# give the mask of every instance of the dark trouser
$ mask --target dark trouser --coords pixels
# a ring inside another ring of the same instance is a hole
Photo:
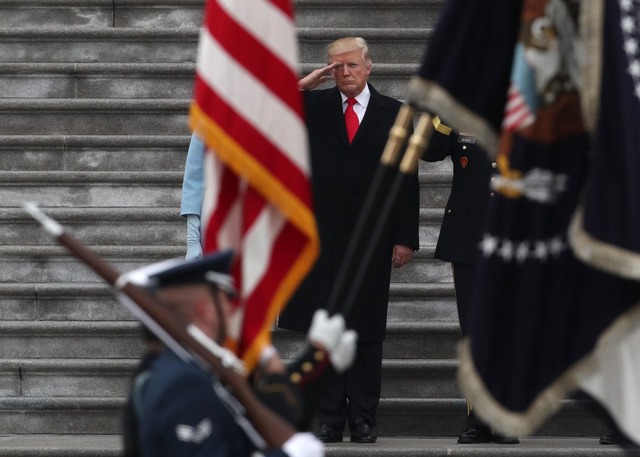
[[[454,263],[452,265],[457,308],[461,332],[463,337],[467,336],[470,329],[469,327],[472,317],[471,315],[473,296],[472,292],[473,288],[473,278],[476,270],[476,266],[472,264]]]
[[[365,342],[357,344],[357,351],[353,365],[341,376],[337,377],[322,389],[318,414],[319,424],[331,424],[343,430],[346,421],[352,427],[357,419],[363,419],[372,427],[376,425],[376,414],[381,392],[382,342]]]
[[[473,297],[473,276],[476,270],[476,266],[472,264],[454,263],[452,264],[457,307],[462,337],[468,336],[472,317],[471,313]],[[473,412],[469,404],[468,407],[468,414],[465,428],[475,426],[484,425]]]

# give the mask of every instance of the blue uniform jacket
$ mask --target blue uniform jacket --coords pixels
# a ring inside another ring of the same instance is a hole
[[[214,377],[195,365],[185,362],[167,348],[153,363],[139,397],[138,411],[140,423],[139,432],[139,441],[143,457],[235,457],[252,456],[256,449],[235,421],[225,405],[213,389]],[[288,455],[280,450],[263,452],[266,457],[285,457]]]

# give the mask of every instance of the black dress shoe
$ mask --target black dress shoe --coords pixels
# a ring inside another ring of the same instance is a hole
[[[465,429],[459,436],[457,442],[459,444],[468,444],[489,443],[493,441],[493,436],[490,429],[488,427],[481,425],[473,425]]]
[[[499,434],[497,434],[497,433],[493,435],[493,442],[499,444],[518,444],[519,442],[519,438],[515,436],[511,436]]]
[[[324,443],[334,443],[343,441],[343,434],[342,430],[335,426],[330,424],[320,424],[318,439]]]
[[[610,433],[600,437],[599,442],[600,444],[607,445],[620,444],[621,440],[619,435],[615,433]]]
[[[358,420],[354,425],[351,431],[350,441],[356,443],[375,443],[377,439],[377,436],[373,429],[369,424],[362,420]]]

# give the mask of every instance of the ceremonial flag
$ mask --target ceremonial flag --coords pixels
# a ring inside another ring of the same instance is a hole
[[[200,35],[194,92],[190,121],[194,133],[203,139],[207,149],[205,156],[205,195],[202,215],[204,252],[230,248],[238,254],[233,271],[239,294],[231,320],[230,345],[252,368],[255,364],[264,345],[270,343],[270,331],[278,311],[288,300],[315,261],[319,248],[312,203],[307,139],[302,108],[302,99],[297,87],[297,44],[290,0],[208,0],[205,7],[204,24]]]
[[[627,437],[640,444],[640,353],[637,349],[640,342],[640,67],[639,56],[640,0],[519,0],[450,0],[445,6],[421,68],[410,84],[410,102],[435,113],[455,129],[474,134],[499,167],[491,182],[493,190],[474,290],[473,324],[470,339],[460,342],[459,383],[478,414],[498,431],[510,435],[530,434],[561,406],[560,400],[579,389],[598,399]]]

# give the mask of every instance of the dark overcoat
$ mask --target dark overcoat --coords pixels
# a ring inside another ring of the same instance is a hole
[[[401,105],[400,101],[381,95],[369,84],[371,95],[365,115],[352,143],[348,143],[340,93],[337,88],[305,92],[305,108],[311,155],[314,205],[321,243],[320,255],[313,270],[280,316],[278,325],[282,328],[307,332],[315,309],[325,307],[356,223],[374,175],[379,166],[380,158]],[[359,341],[383,341],[385,334],[393,244],[402,244],[418,250],[419,199],[417,174],[409,179],[391,216],[392,223],[376,247],[361,291],[358,296],[353,310],[347,318],[348,325],[359,333]]]
[[[435,258],[453,263],[476,264],[479,259],[479,244],[491,194],[490,179],[494,165],[488,159],[485,151],[478,146],[473,136],[452,131],[448,135],[436,130],[422,159],[432,162],[444,160],[448,155],[453,163],[453,174],[451,190],[446,206],[435,253]]]

